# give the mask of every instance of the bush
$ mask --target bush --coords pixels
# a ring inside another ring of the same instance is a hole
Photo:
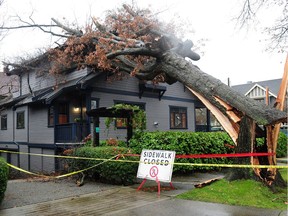
[[[288,156],[287,155],[287,147],[288,137],[282,132],[280,132],[278,138],[276,153],[276,157],[279,158]],[[258,146],[260,146],[264,145],[264,138],[257,138],[256,141]]]
[[[8,166],[5,160],[3,159],[5,158],[0,157],[0,203],[1,203],[4,197],[5,192],[7,187],[8,176],[9,172]]]
[[[286,133],[280,132],[278,137],[278,141],[277,145],[276,156],[279,158],[288,156],[287,155],[287,149],[288,137],[284,134]]]
[[[135,183],[137,173],[138,163],[130,162],[125,163],[123,162],[115,162],[114,158],[113,161],[106,162],[96,167],[84,172],[89,176],[95,179],[98,179],[102,182],[113,184],[118,184],[127,185]],[[126,148],[122,147],[81,147],[72,150],[69,154],[71,156],[83,157],[103,159],[109,159],[114,156],[118,154],[124,154],[131,153],[131,149]],[[70,159],[68,163],[70,171],[75,171],[87,168],[103,162],[103,160],[88,160],[74,159]],[[122,160],[128,160],[139,161],[139,158],[125,156],[120,158]]]
[[[233,149],[234,145],[233,142],[227,133],[221,132],[178,132],[168,131],[166,132],[145,132],[140,135],[138,134],[129,141],[129,147],[133,149],[140,154],[142,149],[161,150],[169,150],[174,151],[178,154],[182,155],[189,154],[208,154],[227,153],[231,153],[235,150]],[[231,159],[225,158],[206,158],[204,159],[175,159],[175,162],[180,163],[202,163],[223,164],[232,163]],[[174,172],[179,172],[183,173],[188,172],[192,170],[207,170],[216,169],[213,167],[198,166],[196,167],[183,165],[176,165],[173,169]]]

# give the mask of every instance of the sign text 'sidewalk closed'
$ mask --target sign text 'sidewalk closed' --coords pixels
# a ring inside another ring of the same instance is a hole
[[[137,176],[139,178],[148,179],[157,181],[167,182],[171,182],[172,173],[173,169],[173,165],[175,157],[175,152],[173,151],[151,150],[142,150]]]

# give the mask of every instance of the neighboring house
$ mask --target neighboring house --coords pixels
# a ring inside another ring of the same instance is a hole
[[[273,79],[275,80],[271,80],[256,82],[249,82],[245,84],[238,85],[232,86],[232,88],[248,97],[249,97],[261,102],[266,103],[266,88],[268,88],[269,95],[268,100],[269,104],[274,104],[278,94],[280,87],[282,79]]]
[[[63,149],[80,144],[83,138],[91,133],[91,118],[86,115],[86,111],[100,107],[110,107],[117,103],[125,103],[138,105],[146,111],[147,119],[147,131],[154,131],[158,130],[163,131],[173,130],[188,131],[207,131],[211,129],[209,113],[202,103],[182,84],[178,82],[172,85],[163,84],[155,85],[148,83],[140,83],[138,79],[129,76],[122,79],[110,82],[109,74],[92,71],[88,68],[79,70],[69,71],[63,75],[53,76],[47,72],[47,66],[43,60],[39,59],[29,64],[42,68],[42,71],[37,71],[31,67],[20,68],[10,71],[7,75],[18,75],[21,88],[8,101],[0,102],[1,117],[0,140],[0,149],[18,152],[54,155],[63,153]],[[45,157],[22,154],[1,153],[8,161],[24,169],[32,171],[51,172],[59,169],[58,159],[51,157]],[[107,130],[103,118],[100,122],[100,139],[115,138],[125,140],[126,130],[120,127],[114,131],[114,126]]]
[[[267,89],[268,91],[268,105],[273,106],[276,100],[280,87],[282,80],[283,79],[272,79],[274,80],[269,80],[257,82],[249,82],[245,84],[238,85],[232,86],[232,88],[241,93],[260,102],[265,103],[267,103],[266,94]],[[288,135],[287,128],[287,124],[282,124],[281,129],[281,131]],[[288,112],[287,111],[287,89],[286,92],[286,101],[284,105],[284,111]]]

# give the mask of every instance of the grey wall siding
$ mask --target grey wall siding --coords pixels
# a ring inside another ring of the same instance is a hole
[[[79,78],[83,76],[88,75],[87,74],[89,70],[85,69],[81,69],[67,74],[65,75],[60,75],[54,76],[48,73],[49,72],[38,73],[34,71],[32,71],[29,73],[24,73],[21,75],[22,89],[22,95],[29,94],[30,92],[29,87],[29,83],[32,91],[37,91],[49,87],[53,86],[57,83],[64,83],[71,80]]]
[[[43,171],[42,170],[43,161],[42,163],[42,157],[38,156],[29,155],[31,156],[29,156],[30,160],[30,171],[35,172]],[[30,148],[29,151],[29,153],[36,154],[42,154],[42,149],[40,148]]]
[[[47,157],[47,156],[42,158],[42,172],[46,172],[50,173],[54,171],[55,171],[55,164],[56,158],[52,157]],[[42,149],[42,154],[49,155],[54,155],[55,153],[55,151],[50,149]]]
[[[153,131],[158,130],[165,131],[170,130],[170,106],[179,106],[187,108],[187,119],[188,129],[182,130],[183,131],[195,131],[194,108],[194,102],[196,99],[188,89],[184,88],[183,84],[178,82],[172,85],[167,85],[167,90],[161,100],[159,101],[157,93],[151,93],[145,94],[140,99],[138,94],[139,92],[138,81],[133,77],[129,79],[120,81],[114,81],[113,83],[105,82],[102,76],[102,80],[100,79],[94,83],[94,87],[95,91],[92,92],[91,97],[100,98],[99,103],[99,107],[109,107],[114,105],[115,101],[121,101],[133,103],[144,103],[147,119],[147,131]],[[100,139],[116,138],[121,139],[125,139],[127,133],[126,129],[120,129],[114,130],[114,125],[111,125],[110,129],[106,131],[105,118],[100,118]],[[159,123],[158,127],[154,126],[154,121]]]
[[[13,113],[12,109],[6,110],[1,111],[1,115],[5,115],[6,113],[7,117],[7,130],[0,130],[0,141],[13,141]]]
[[[35,156],[31,155],[30,158],[30,171],[36,172],[40,172],[49,173],[55,170],[55,159],[51,157],[47,157],[43,156],[44,157],[39,156]],[[54,155],[54,150],[38,148],[30,148],[30,153],[41,154],[50,155]]]
[[[34,73],[30,73],[30,79],[31,87],[33,91],[37,91],[51,86],[55,85],[56,81],[56,77],[52,76],[48,73],[45,73],[41,75],[38,75],[38,76]]]
[[[19,162],[19,157],[18,157],[19,155],[15,153],[2,153],[1,151],[0,156],[3,157],[6,161],[6,162],[14,165],[17,166],[19,165],[18,160]]]
[[[52,127],[48,127],[48,108],[44,107],[38,108],[40,107],[30,107],[29,110],[29,142],[32,143],[39,143],[43,144],[54,143],[54,128]]]
[[[26,154],[21,154],[20,159],[20,167],[26,170],[29,170],[29,158],[30,156]],[[29,149],[27,145],[20,145],[19,151],[25,153],[29,153]]]
[[[23,95],[30,93],[29,91],[28,82],[28,73],[22,73],[20,77],[21,87],[20,91],[22,96]]]

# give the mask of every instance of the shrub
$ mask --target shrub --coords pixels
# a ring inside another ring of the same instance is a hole
[[[121,162],[115,162],[115,158],[111,161],[105,162],[96,167],[84,172],[89,176],[98,179],[102,182],[113,184],[118,184],[127,185],[132,184],[136,181],[136,177],[138,165],[138,163],[129,162],[125,163]],[[74,149],[69,153],[70,156],[85,157],[92,158],[105,159],[109,159],[114,156],[118,154],[124,154],[131,153],[131,149],[126,148],[122,147],[110,147],[82,147]],[[71,171],[75,171],[87,168],[103,162],[103,160],[88,160],[74,159],[70,159],[68,163],[69,163],[69,168]],[[122,160],[127,160],[132,161],[130,160],[138,161],[139,158],[125,156],[120,158]]]
[[[9,171],[8,166],[5,160],[3,159],[5,158],[0,157],[0,203],[1,203],[4,197],[5,192],[7,187],[8,175]]]
[[[286,133],[280,132],[278,137],[278,141],[277,146],[276,155],[278,158],[282,157],[286,157],[287,155],[287,149],[288,137],[284,134]]]
[[[287,155],[287,147],[288,137],[284,134],[286,133],[280,132],[278,138],[276,153],[276,157],[279,158],[288,156]],[[256,141],[258,146],[260,146],[264,145],[264,138],[257,138]]]
[[[169,150],[174,151],[178,154],[182,155],[189,154],[203,154],[226,153],[231,153],[235,150],[233,149],[234,145],[233,142],[227,133],[221,132],[174,132],[168,131],[166,132],[145,132],[140,135],[134,136],[129,142],[129,147],[133,149],[140,154],[142,149],[163,150]],[[223,164],[232,163],[231,159],[225,158],[206,158],[204,159],[175,159],[175,162],[184,163],[204,163]],[[216,169],[213,167],[196,167],[183,165],[176,165],[173,169],[174,172],[179,172],[184,173],[193,170],[207,170]]]

